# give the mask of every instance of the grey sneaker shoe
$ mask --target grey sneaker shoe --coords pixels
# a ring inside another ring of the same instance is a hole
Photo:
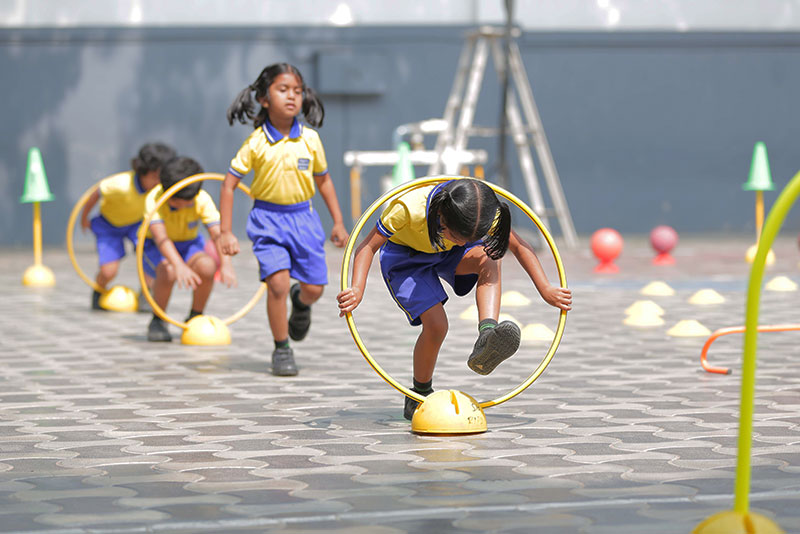
[[[100,305],[99,301],[102,294],[94,289],[92,293],[91,304],[91,309],[98,311],[108,311]]]
[[[148,327],[147,340],[153,342],[172,342],[172,337],[168,330],[166,325],[163,320],[157,317],[153,317]]]
[[[311,322],[311,308],[309,305],[304,309],[299,309],[294,303],[299,299],[300,287],[299,283],[295,283],[290,290],[290,299],[292,303],[291,313],[288,322],[288,329],[290,338],[295,341],[299,341],[305,338],[309,330]]]
[[[481,331],[468,360],[468,366],[475,372],[482,375],[489,375],[498,365],[511,356],[518,350],[521,338],[521,332],[518,326],[510,321],[503,321],[493,328],[487,328]]]
[[[294,359],[292,347],[282,347],[280,348],[276,348],[272,354],[272,374],[278,376],[294,376],[298,374],[298,371]]]

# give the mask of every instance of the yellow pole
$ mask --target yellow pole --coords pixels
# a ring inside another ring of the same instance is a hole
[[[756,243],[759,242],[762,230],[764,219],[764,208],[763,191],[758,190],[760,191],[756,191],[755,217],[756,233]]]
[[[351,169],[350,174],[351,202],[351,215],[353,222],[357,221],[361,214],[361,174],[359,166],[357,165]]]
[[[33,234],[34,256],[34,265],[42,265],[42,256],[41,215],[40,202],[33,202]]]

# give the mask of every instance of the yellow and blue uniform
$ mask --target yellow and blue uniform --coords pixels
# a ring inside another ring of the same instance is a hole
[[[143,189],[139,177],[132,170],[111,176],[101,181],[98,186],[98,190],[100,197],[99,214],[91,219],[91,228],[96,237],[99,264],[103,265],[110,262],[119,260],[125,256],[124,241],[126,237],[135,246],[137,242],[136,237],[139,226],[145,213],[144,208],[147,191]]]
[[[168,237],[173,243],[184,261],[188,262],[195,254],[204,250],[205,241],[199,231],[200,222],[209,227],[220,224],[220,215],[211,196],[202,188],[194,198],[192,204],[188,207],[177,209],[170,207],[167,201],[152,216],[151,225],[163,224]],[[155,268],[164,258],[152,238],[149,228],[144,247],[144,269],[151,276],[155,276]],[[154,210],[157,201],[164,193],[163,187],[159,185],[150,191],[145,200],[145,209],[148,213]]]
[[[254,201],[247,225],[247,233],[253,244],[253,251],[259,263],[259,276],[261,280],[280,270],[288,269],[291,277],[306,283],[322,285],[327,284],[327,270],[324,251],[325,233],[318,215],[313,209],[310,200],[315,193],[315,177],[327,174],[327,163],[324,150],[318,133],[295,119],[288,135],[284,136],[268,121],[251,133],[230,163],[229,172],[241,180],[252,170],[254,175],[250,188]]]
[[[439,303],[443,304],[449,299],[439,279],[444,279],[458,296],[467,295],[477,282],[477,274],[456,275],[455,270],[467,251],[481,243],[477,242],[459,246],[443,238],[443,249],[434,249],[428,234],[428,217],[437,215],[429,213],[430,200],[447,182],[410,190],[389,203],[376,224],[377,231],[389,240],[380,249],[380,264],[384,280],[393,298],[412,325],[421,325],[420,314]]]

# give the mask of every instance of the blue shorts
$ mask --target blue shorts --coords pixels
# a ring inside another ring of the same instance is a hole
[[[101,266],[108,263],[119,260],[126,255],[124,241],[126,237],[135,247],[137,243],[137,233],[140,226],[140,222],[124,226],[113,226],[103,215],[98,215],[91,219],[91,229],[96,237],[96,245],[98,256],[98,262]]]
[[[153,239],[147,238],[144,243],[143,258],[143,269],[150,277],[156,277],[155,269],[164,258]],[[202,235],[198,235],[195,239],[186,241],[172,241],[184,262],[188,262],[194,255],[200,252],[204,252],[205,241]]]
[[[253,252],[259,263],[259,279],[263,281],[269,276],[280,270],[289,270],[290,277],[305,283],[317,285],[326,285],[328,281],[324,249],[325,233],[318,215],[307,201],[291,205],[282,205],[256,200],[250,213],[246,231],[253,244]]]
[[[475,246],[483,245],[480,241],[462,246],[456,246],[447,251],[435,253],[425,253],[388,241],[380,248],[380,261],[383,278],[394,300],[405,313],[410,325],[421,325],[420,315],[427,310],[439,303],[443,304],[449,299],[441,282],[442,278],[452,287],[456,295],[463,296],[469,293],[478,281],[478,274],[455,275],[456,268],[466,253]]]

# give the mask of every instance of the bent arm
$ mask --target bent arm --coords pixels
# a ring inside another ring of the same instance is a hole
[[[100,199],[100,192],[98,186],[92,193],[86,201],[82,210],[81,217],[81,225],[84,229],[88,228],[90,224],[89,219],[89,214]]]
[[[526,272],[534,284],[537,290],[545,301],[549,304],[560,309],[571,310],[572,295],[570,289],[551,285],[532,246],[519,236],[512,229],[509,239],[509,249]]]
[[[340,316],[353,311],[362,300],[368,275],[374,255],[387,240],[387,238],[378,232],[376,228],[373,228],[364,240],[357,247],[353,264],[353,269],[352,282],[350,287],[341,292],[337,295],[340,311]]]

